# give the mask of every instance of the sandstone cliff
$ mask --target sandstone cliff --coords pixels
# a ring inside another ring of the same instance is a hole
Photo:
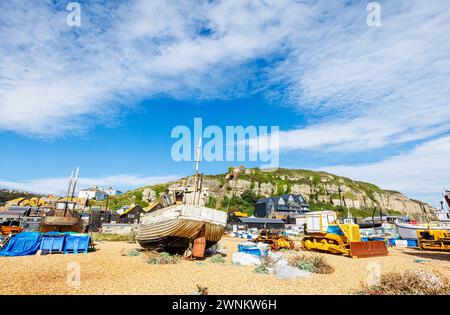
[[[427,204],[407,197],[399,192],[384,190],[373,184],[362,182],[324,172],[305,170],[279,169],[272,171],[261,171],[257,169],[247,169],[242,167],[233,169],[231,174],[204,175],[204,185],[210,187],[211,197],[210,206],[223,209],[230,206],[229,201],[239,199],[245,192],[251,191],[256,197],[265,197],[278,195],[286,193],[300,194],[304,196],[313,210],[328,209],[350,209],[354,215],[368,215],[375,207],[381,208],[384,213],[406,214],[417,218],[432,213],[432,207]],[[191,176],[164,185],[165,187],[185,185],[193,182],[193,177]]]

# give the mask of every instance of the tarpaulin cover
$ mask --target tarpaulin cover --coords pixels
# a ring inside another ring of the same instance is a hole
[[[34,255],[39,249],[41,243],[42,235],[38,232],[23,232],[16,235],[12,236],[5,248],[0,251],[0,256],[19,256]]]

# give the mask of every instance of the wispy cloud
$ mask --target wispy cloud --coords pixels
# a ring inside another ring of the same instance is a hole
[[[294,150],[331,151],[353,153],[400,144],[426,144],[445,139],[450,129],[450,40],[450,11],[446,0],[394,2],[380,1],[382,9],[381,28],[369,28],[366,23],[366,1],[336,1],[330,2],[284,0],[188,1],[129,1],[98,4],[82,2],[82,28],[67,27],[65,7],[48,0],[38,2],[20,1],[0,3],[0,129],[37,137],[57,137],[86,131],[93,126],[116,121],[122,112],[140,101],[162,94],[174,98],[227,98],[265,91],[268,97],[283,101],[304,114],[308,119],[306,124],[280,132],[280,149],[286,151]],[[421,175],[415,182],[420,184],[422,176],[434,190],[445,179],[435,172]],[[271,62],[264,68],[249,66],[260,58]],[[417,152],[404,152],[403,158],[413,162]],[[403,181],[398,178],[392,178],[400,187]],[[430,151],[430,159],[436,158]]]
[[[319,149],[357,151],[383,147],[390,144],[404,143],[441,135],[450,130],[450,54],[450,42],[445,39],[450,32],[450,11],[445,9],[445,1],[410,1],[405,3],[381,2],[382,8],[381,28],[368,28],[361,13],[363,4],[343,7],[339,6],[333,9],[333,18],[324,19],[315,31],[309,30],[307,45],[300,45],[298,50],[290,56],[284,64],[274,70],[278,79],[288,82],[288,101],[309,116],[309,125],[281,133],[280,148],[288,150],[303,149]]]
[[[94,178],[80,177],[77,188],[83,189],[88,187],[97,186],[105,188],[111,187],[126,190],[153,184],[164,183],[181,177],[180,176],[172,175],[151,177],[129,174],[120,174],[111,176]],[[26,180],[16,181],[0,180],[0,187],[5,188],[21,190],[31,192],[47,194],[56,194],[60,195],[64,194],[68,187],[69,178],[59,177],[57,178],[45,178]]]
[[[88,3],[82,5],[82,28],[70,28],[65,23],[66,12],[64,6],[55,7],[51,1],[1,3],[2,21],[0,25],[0,129],[44,137],[60,136],[68,132],[81,132],[90,126],[112,120],[129,104],[163,93],[175,97],[208,97],[223,98],[242,93],[249,93],[244,82],[250,79],[259,80],[248,63],[261,58],[284,56],[286,61],[273,64],[267,69],[269,81],[260,82],[260,88],[275,83],[287,86],[283,93],[285,101],[309,115],[310,119],[308,126],[282,132],[281,149],[306,149],[335,146],[358,150],[383,146],[389,143],[409,142],[437,135],[449,130],[450,105],[448,99],[450,92],[450,42],[445,40],[450,30],[450,14],[444,1],[411,1],[403,4],[382,2],[382,27],[372,29],[366,25],[367,13],[364,2],[347,5],[343,0],[332,3],[300,2],[292,0],[276,1],[141,1],[99,5]]]
[[[400,191],[416,198],[427,201],[433,206],[438,207],[441,194],[446,185],[449,185],[450,165],[450,136],[446,136],[439,139],[427,142],[418,146],[406,154],[391,157],[379,162],[360,165],[342,165],[326,167],[322,168],[323,170],[355,179],[372,182],[377,184],[384,188]]]
[[[214,1],[139,1],[100,5],[88,3],[82,5],[82,25],[80,29],[67,27],[65,20],[67,12],[63,6],[55,7],[52,1],[22,2],[1,2],[2,21],[0,24],[0,129],[41,137],[52,137],[80,131],[93,125],[111,120],[129,104],[155,95],[166,94],[172,97],[188,97],[195,94],[196,98],[212,97],[224,98],[241,93],[245,84],[239,82],[243,77],[252,78],[252,70],[244,67],[249,62],[278,52],[293,28],[302,25],[302,17],[309,11],[303,4],[292,1]]]

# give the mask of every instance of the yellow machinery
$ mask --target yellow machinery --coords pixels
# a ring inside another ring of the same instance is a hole
[[[321,251],[336,254],[340,254],[354,258],[359,258],[379,256],[384,256],[388,255],[386,244],[384,241],[369,241],[365,242],[361,241],[359,226],[356,224],[329,224],[325,231],[309,233],[302,239],[302,245],[304,249],[312,251]]]
[[[434,230],[430,229],[424,230],[418,230],[417,232],[419,247],[424,250],[437,250],[450,251],[450,232],[445,230]]]
[[[256,239],[252,240],[257,243],[260,242],[264,243],[269,244],[271,250],[288,249],[294,249],[295,247],[295,242],[289,238],[278,233],[273,231],[265,230],[261,230],[259,235]]]
[[[234,214],[236,217],[248,217],[248,214],[246,213],[241,212],[237,211],[235,211]]]

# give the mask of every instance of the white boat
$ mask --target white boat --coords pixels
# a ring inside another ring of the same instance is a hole
[[[413,239],[417,240],[418,239],[417,235],[417,231],[420,230],[427,230],[428,228],[428,224],[413,224],[396,221],[395,220],[395,224],[399,235],[401,239]],[[430,225],[430,229],[435,230],[440,230],[444,229],[446,230],[450,230],[450,228],[440,225]]]
[[[450,227],[450,190],[444,190],[443,197],[441,201],[441,209],[434,212],[438,220],[442,225]]]

